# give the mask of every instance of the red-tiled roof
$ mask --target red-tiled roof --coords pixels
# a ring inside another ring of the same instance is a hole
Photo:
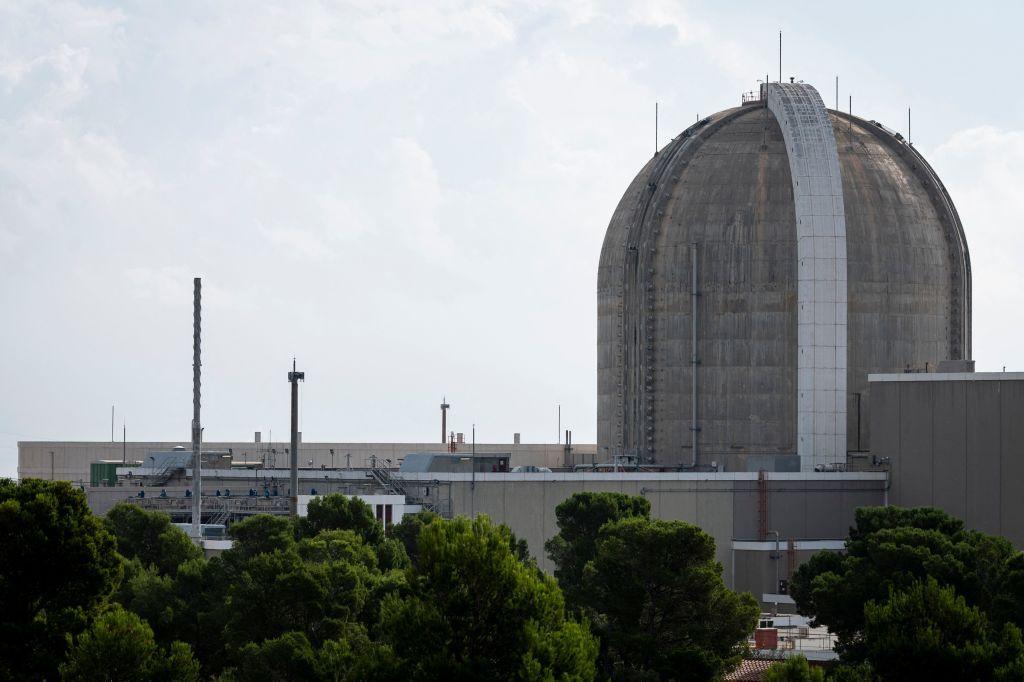
[[[742,682],[763,680],[765,672],[774,664],[778,662],[774,660],[752,659],[744,659],[735,669],[724,676],[724,680]]]

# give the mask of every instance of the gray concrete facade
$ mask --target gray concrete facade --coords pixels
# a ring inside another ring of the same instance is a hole
[[[961,374],[913,373],[870,376],[872,411],[872,457],[889,459],[892,482],[890,502],[905,507],[936,506],[963,520],[969,527],[1009,539],[1018,549],[1024,549],[1024,497],[1019,493],[1024,480],[1024,373],[965,373]]]
[[[598,459],[633,453],[660,464],[687,465],[694,460],[693,436],[696,432],[698,465],[716,463],[730,471],[747,471],[749,459],[798,454],[800,279],[797,199],[814,222],[816,208],[795,194],[794,172],[805,173],[792,158],[779,120],[762,99],[712,115],[687,129],[657,153],[632,181],[612,216],[601,252],[598,283]],[[822,247],[824,278],[830,260],[836,269],[835,319],[841,320],[841,258],[845,247],[846,347],[845,380],[833,374],[840,401],[834,407],[840,462],[846,452],[870,450],[870,397],[867,390],[867,374],[933,367],[940,361],[970,358],[970,263],[962,226],[948,193],[925,160],[893,132],[875,123],[828,110],[838,161],[846,245],[837,237],[836,190],[830,182],[833,212],[817,217],[830,218],[835,242]],[[823,323],[821,340],[823,348],[831,341]],[[820,131],[826,127],[819,117],[812,127]],[[822,305],[820,321],[831,317]],[[832,384],[822,375],[822,391]]]

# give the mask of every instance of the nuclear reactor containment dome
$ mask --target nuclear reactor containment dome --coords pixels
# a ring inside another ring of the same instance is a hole
[[[846,461],[848,452],[869,450],[867,374],[933,370],[939,361],[970,359],[971,283],[969,257],[961,222],[946,190],[927,162],[898,134],[874,122],[826,109],[816,90],[810,85],[774,83],[762,87],[760,96],[696,123],[663,148],[637,175],[614,211],[602,248],[598,277],[598,444],[600,455],[636,457],[644,464],[737,470],[829,467]]]

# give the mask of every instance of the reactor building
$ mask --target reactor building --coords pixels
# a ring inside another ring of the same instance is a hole
[[[937,174],[902,136],[878,123],[826,108],[816,89],[804,83],[770,83],[743,98],[742,104],[699,121],[658,151],[630,184],[611,218],[601,252],[598,279],[597,443],[599,456],[629,458],[648,465],[732,471],[828,470],[846,463],[848,454],[870,450],[868,374],[966,370],[971,362],[971,276],[968,249],[956,209]]]

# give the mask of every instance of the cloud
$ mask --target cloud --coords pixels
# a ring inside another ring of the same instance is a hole
[[[734,78],[748,80],[761,69],[754,67],[755,62],[745,47],[737,41],[727,37],[707,23],[696,18],[678,0],[640,0],[629,4],[627,12],[634,25],[658,28],[671,28],[675,33],[678,44],[697,47],[716,66]]]

